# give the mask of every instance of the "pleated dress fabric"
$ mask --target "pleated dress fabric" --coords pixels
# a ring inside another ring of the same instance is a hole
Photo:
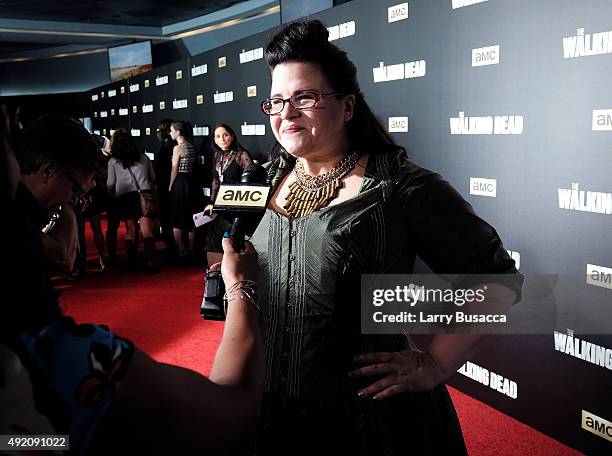
[[[307,216],[292,220],[268,209],[251,239],[259,255],[260,268],[259,291],[260,318],[266,351],[266,392],[257,443],[258,455],[286,454],[417,455],[429,454],[444,455],[467,454],[457,416],[444,384],[426,392],[408,393],[384,400],[357,397],[358,390],[374,382],[377,378],[349,379],[348,372],[357,367],[351,359],[361,352],[396,351],[415,346],[409,335],[361,335],[360,278],[362,274],[410,274],[417,254],[438,274],[504,274],[497,279],[520,294],[522,280],[494,228],[477,216],[469,204],[439,175],[415,164],[401,151],[379,154],[370,154],[361,189],[356,197],[342,203],[326,207]],[[269,168],[269,179],[274,188],[291,169],[289,161],[281,156]]]

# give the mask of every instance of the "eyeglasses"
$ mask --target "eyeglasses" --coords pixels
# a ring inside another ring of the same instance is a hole
[[[66,176],[71,182],[73,186],[73,187],[72,191],[74,196],[80,198],[88,192],[81,186],[81,185],[77,180],[75,177],[70,174],[66,174]]]
[[[344,95],[344,93],[333,93],[323,94],[311,91],[294,94],[294,95],[285,99],[278,97],[268,98],[261,103],[261,109],[265,114],[270,116],[280,113],[284,108],[286,102],[289,102],[292,107],[298,110],[302,110],[315,107],[319,101],[332,97]]]
[[[67,172],[66,176],[71,182],[73,187],[72,192],[75,200],[79,201],[82,204],[86,204],[90,202],[91,198],[91,194],[93,187],[89,190],[85,190],[75,177],[68,173]]]

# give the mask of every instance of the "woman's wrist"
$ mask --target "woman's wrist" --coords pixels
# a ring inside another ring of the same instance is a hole
[[[255,288],[257,288],[256,282],[247,278],[246,275],[236,271],[236,274],[227,274],[228,278],[224,278],[224,282],[226,287],[226,292],[236,287],[241,287],[243,283],[249,283]]]
[[[244,280],[237,280],[231,283],[223,297],[226,312],[227,314],[227,307],[230,302],[237,300],[242,300],[249,303],[251,305],[258,311],[260,310],[257,302],[258,298],[257,291],[257,285],[255,281],[246,279]]]
[[[487,336],[483,334],[452,334],[440,333],[433,338],[425,350],[426,353],[445,378],[449,378],[474,354],[478,346]]]
[[[250,309],[258,313],[260,309],[258,305],[256,304],[250,299],[245,296],[236,296],[226,301],[224,305],[225,307],[225,314],[227,315],[229,307],[235,310],[236,306],[240,306],[245,310]]]

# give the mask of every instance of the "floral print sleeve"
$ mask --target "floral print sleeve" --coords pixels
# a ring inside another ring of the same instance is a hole
[[[132,343],[115,335],[104,325],[76,324],[71,318],[63,317],[52,322],[36,334],[23,332],[19,337],[30,371],[38,411],[46,415],[51,421],[57,434],[69,434],[71,454],[80,454],[84,452],[97,426],[111,405],[117,388],[127,369],[134,353],[134,347]]]

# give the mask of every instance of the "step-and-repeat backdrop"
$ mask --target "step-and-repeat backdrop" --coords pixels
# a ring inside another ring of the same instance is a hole
[[[461,368],[450,384],[561,441],[590,454],[611,454],[612,438],[612,321],[602,321],[601,306],[612,306],[612,3],[608,0],[575,1],[571,0],[413,0],[408,2],[356,0],[316,15],[329,26],[331,40],[347,51],[358,68],[360,84],[370,105],[391,133],[417,163],[441,173],[501,235],[505,245],[527,279],[545,274],[551,277],[542,293],[553,295],[559,308],[574,314],[581,327],[568,327],[561,315],[555,327],[541,334],[490,336],[477,356]],[[108,136],[118,127],[129,128],[145,151],[157,152],[156,126],[162,117],[192,122],[195,146],[204,150],[210,145],[213,124],[227,122],[254,156],[263,160],[274,141],[266,116],[259,111],[259,102],[269,94],[270,82],[262,51],[269,33],[262,33],[182,61],[90,92],[94,130]],[[490,438],[506,438],[504,428]]]

